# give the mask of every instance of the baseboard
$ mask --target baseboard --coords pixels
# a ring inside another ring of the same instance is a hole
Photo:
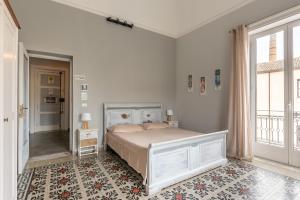
[[[30,134],[34,134],[33,135],[38,133],[39,134],[48,133],[63,132],[69,132],[69,130],[67,129],[62,129],[60,130],[54,130],[44,131],[34,132],[30,132]]]
[[[71,152],[66,151],[66,152],[55,153],[53,154],[45,155],[37,156],[29,158],[29,161],[37,161],[50,160],[59,158],[66,157],[72,155]]]

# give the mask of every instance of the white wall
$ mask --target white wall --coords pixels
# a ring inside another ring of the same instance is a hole
[[[240,24],[249,24],[299,4],[299,0],[264,0],[256,1],[238,10],[200,28],[176,40],[138,28],[131,30],[107,23],[104,18],[45,0],[36,1],[32,0],[24,1],[13,0],[12,2],[23,27],[19,37],[29,49],[72,55],[74,59],[74,74],[84,73],[88,74],[89,92],[90,97],[88,102],[90,106],[87,110],[95,116],[92,122],[92,126],[100,128],[100,136],[102,136],[102,103],[108,101],[155,101],[163,103],[167,107],[175,107],[175,90],[176,92],[176,108],[181,127],[204,132],[214,131],[227,128],[228,86],[231,57],[231,36],[227,31]],[[79,90],[80,82],[74,81],[74,120],[75,128],[81,126],[78,122],[79,113],[86,110],[80,107]],[[213,85],[213,75],[216,68],[221,68],[222,84],[222,91],[215,91]],[[207,96],[199,96],[199,82],[200,76],[208,76]],[[187,77],[188,73],[193,73],[194,83],[194,93],[187,93]]]
[[[28,0],[24,1],[14,0],[12,3],[22,27],[20,34],[20,41],[24,42],[27,49],[73,56],[73,74],[87,74],[87,80],[83,82],[74,80],[73,97],[73,121],[75,130],[80,127],[79,116],[81,112],[91,112],[92,116],[91,127],[99,128],[99,135],[102,144],[103,132],[103,102],[160,102],[167,108],[171,108],[175,107],[175,71],[176,67],[175,60],[175,40],[171,38],[138,28],[130,29],[106,22],[105,18],[48,0]],[[85,82],[89,84],[88,91],[89,97],[88,104],[88,108],[81,108],[80,91],[80,84]]]
[[[259,0],[251,3],[239,9],[180,38],[176,40],[176,45],[177,49],[176,56],[177,61],[176,80],[176,94],[177,112],[181,127],[198,131],[205,132],[215,131],[227,128],[228,108],[228,85],[230,77],[231,59],[232,35],[227,32],[240,24],[249,24],[255,22],[299,4],[299,0]],[[213,82],[214,70],[220,67],[222,79],[222,91],[214,91]],[[200,96],[199,91],[199,82],[200,76],[208,76],[208,88],[206,96]],[[193,93],[187,93],[187,76],[190,72],[193,74],[195,86]]]

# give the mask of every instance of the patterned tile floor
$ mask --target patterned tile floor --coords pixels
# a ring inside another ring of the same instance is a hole
[[[18,199],[22,200],[29,199],[40,200],[49,199],[70,200],[85,199],[89,200],[104,199],[113,199],[111,200],[128,199],[134,200],[143,199],[156,200],[160,199],[175,200],[182,200],[189,199],[193,200],[208,199],[212,200],[219,199],[229,200],[234,199],[245,199],[296,200],[300,199],[300,181],[258,168],[246,162],[234,160],[230,160],[227,165],[215,169],[199,175],[165,189],[158,194],[151,196],[146,196],[141,176],[128,166],[125,162],[112,152],[99,154],[99,157],[89,157],[78,160],[74,160],[28,169],[18,178]]]

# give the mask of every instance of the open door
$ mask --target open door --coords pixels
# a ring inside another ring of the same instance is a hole
[[[17,124],[17,82],[18,42],[18,30],[13,21],[8,10],[3,1],[0,1],[0,200],[10,200],[17,199]]]
[[[19,83],[19,93],[18,98],[19,96],[18,103],[19,107],[18,124],[18,173],[21,174],[29,158],[29,110],[28,112],[29,104],[29,57],[23,43],[19,43],[19,79],[18,77]]]

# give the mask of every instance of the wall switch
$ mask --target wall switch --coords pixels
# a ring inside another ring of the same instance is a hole
[[[76,74],[75,76],[74,74],[74,79],[77,81],[85,81],[86,79],[86,75],[84,74]]]
[[[81,100],[83,101],[87,101],[88,99],[88,93],[86,92],[81,92]]]
[[[82,103],[82,107],[87,107],[88,106],[87,103]]]

